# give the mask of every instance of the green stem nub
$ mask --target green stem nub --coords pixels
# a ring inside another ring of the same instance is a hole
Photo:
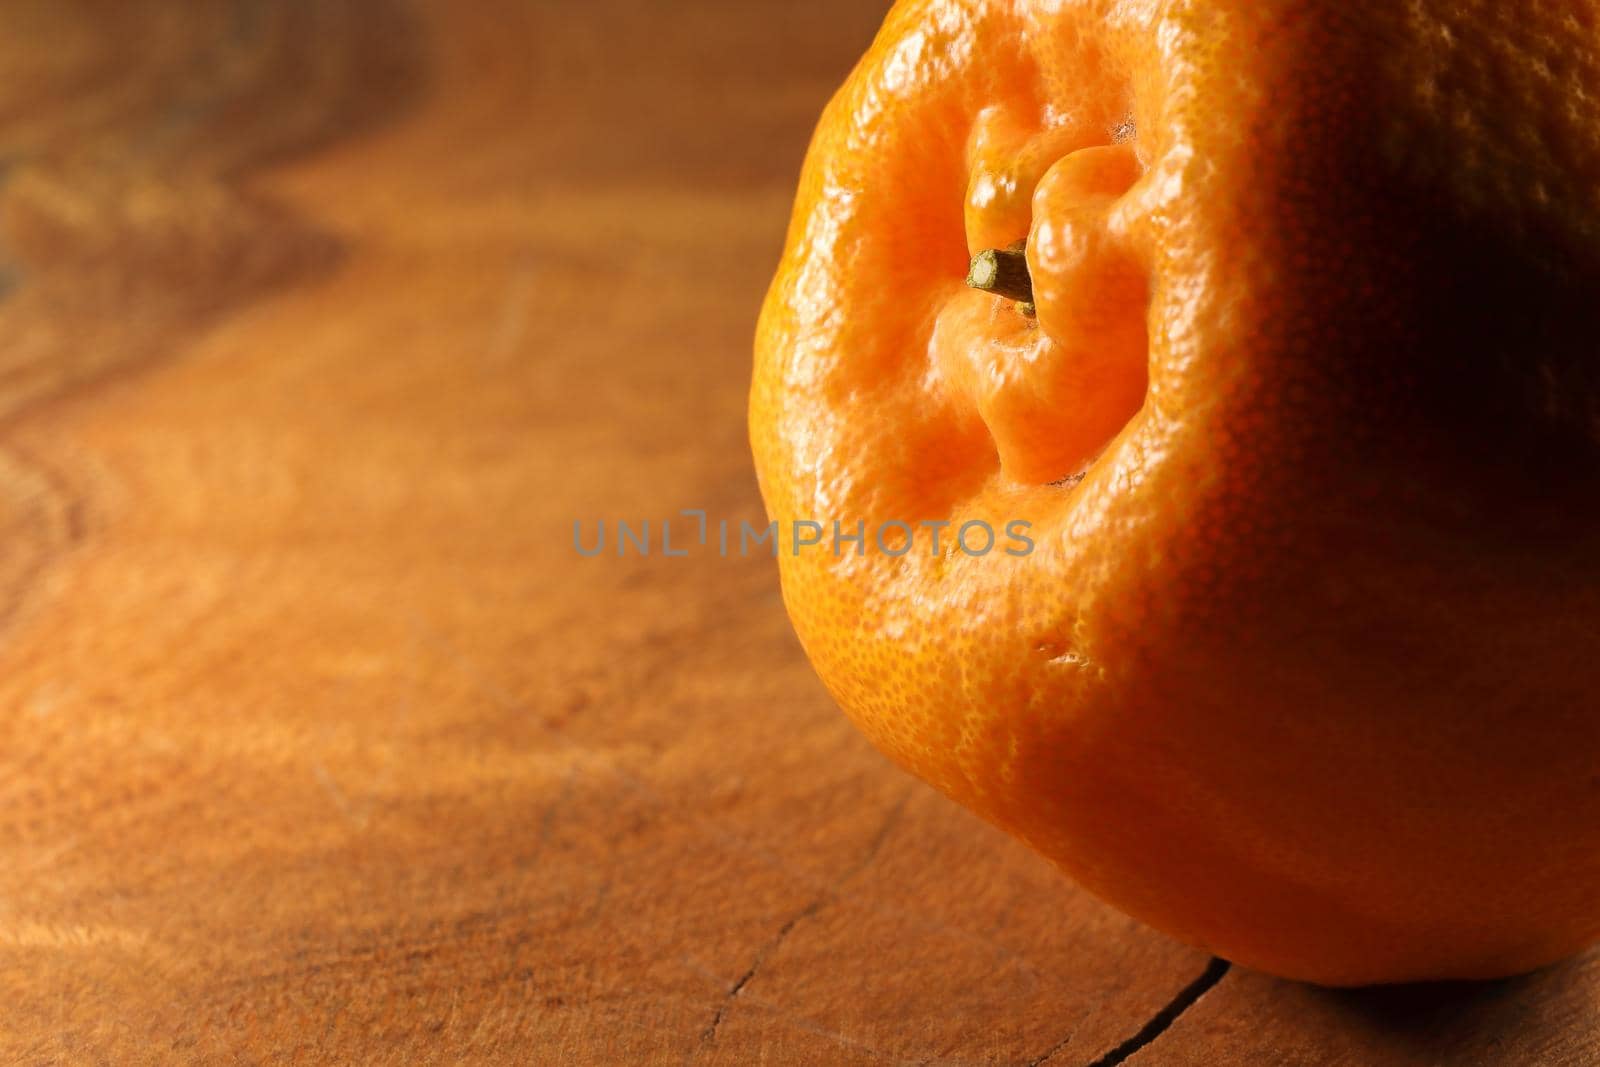
[[[1033,287],[1025,253],[1015,248],[1007,249],[989,249],[977,253],[971,261],[966,283],[970,287],[1015,301],[1031,309],[1033,301]]]

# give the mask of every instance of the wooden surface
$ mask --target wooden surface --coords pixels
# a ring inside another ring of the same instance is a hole
[[[880,2],[372,0],[5,0],[0,3],[0,278],[0,960],[0,1063],[453,1063],[1580,1064],[1600,1061],[1600,964],[1594,956],[1522,981],[1477,987],[1329,993],[1228,970],[1095,904],[1027,852],[892,769],[852,732],[807,669],[783,615],[770,558],[577,558],[572,522],[663,520],[693,507],[736,523],[760,516],[743,428],[750,337],[811,121],[883,15]]]

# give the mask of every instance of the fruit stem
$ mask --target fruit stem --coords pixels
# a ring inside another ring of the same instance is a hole
[[[1016,301],[1030,311],[1033,303],[1033,288],[1025,253],[1014,246],[1007,249],[989,249],[981,251],[972,258],[965,283],[970,287]]]

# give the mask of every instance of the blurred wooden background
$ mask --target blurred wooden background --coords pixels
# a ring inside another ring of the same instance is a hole
[[[749,342],[811,122],[883,16],[878,0],[586,0],[582,3],[494,0],[0,0],[0,1061],[7,1063],[448,1063],[1581,1064],[1600,1060],[1600,964],[1594,956],[1514,983],[1332,994],[1220,967],[1090,901],[1030,854],[887,766],[831,706],[790,636],[770,559],[577,557],[572,522],[665,520],[690,507],[736,523],[760,516],[743,430]]]

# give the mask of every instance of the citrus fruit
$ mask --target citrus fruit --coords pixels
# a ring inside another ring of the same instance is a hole
[[[782,591],[805,650],[843,709],[893,760],[1037,849],[1102,899],[1184,940],[1267,972],[1331,984],[1510,975],[1574,953],[1600,935],[1600,3],[1355,0],[902,0],[821,120],[806,162],[784,256],[760,319],[750,416],[760,487],[779,532]],[[818,523],[821,539],[789,535],[798,522]]]

